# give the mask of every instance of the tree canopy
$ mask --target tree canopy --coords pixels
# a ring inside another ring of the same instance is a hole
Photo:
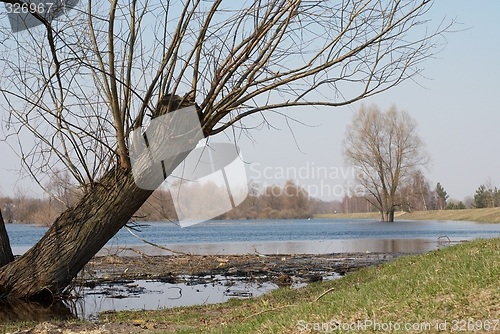
[[[196,146],[199,136],[207,138],[226,130],[233,141],[252,130],[242,122],[251,115],[260,117],[262,123],[266,122],[265,112],[277,112],[286,116],[287,108],[311,106],[342,106],[378,94],[420,74],[423,62],[440,51],[443,45],[443,35],[453,23],[431,27],[427,15],[432,3],[428,0],[328,1],[277,0],[241,2],[216,0],[211,2],[196,0],[151,2],[147,0],[107,1],[82,1],[72,10],[54,20],[32,13],[43,24],[17,33],[1,29],[0,107],[4,116],[8,142],[17,150],[26,172],[43,187],[43,179],[57,170],[68,171],[81,190],[82,197],[58,217],[43,238],[23,256],[0,268],[0,297],[49,298],[62,292],[87,261],[124,225],[162,182]],[[166,142],[155,143],[168,153],[168,157],[149,168],[149,151],[144,149],[136,158],[141,181],[152,180],[146,189],[138,186],[132,172],[131,154],[152,134]],[[179,125],[194,114],[185,110],[195,111],[196,125],[179,129]],[[155,125],[160,118],[167,121],[159,128]],[[181,116],[161,118],[169,113]],[[16,0],[3,0],[9,3],[20,3]],[[158,169],[163,177],[156,179]]]

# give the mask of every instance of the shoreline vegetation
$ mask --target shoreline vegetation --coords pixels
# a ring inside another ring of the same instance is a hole
[[[402,211],[396,211],[394,217],[394,221],[415,220],[439,220],[462,221],[489,223],[500,223],[500,206],[493,208],[468,209],[454,210],[432,210],[408,212]],[[380,221],[380,212],[359,212],[357,213],[327,213],[299,216],[294,217],[285,215],[283,216],[278,215],[267,217],[240,218],[226,217],[218,217],[213,220],[246,220],[301,219],[369,219]],[[156,222],[171,221],[171,219],[157,219],[155,220],[143,220],[149,222],[153,221]],[[44,224],[36,224],[34,225],[47,226]]]
[[[382,331],[392,325],[390,332],[398,332],[398,326],[411,326],[409,332],[421,332],[432,333],[458,331],[473,328],[477,332],[495,332],[500,330],[500,316],[498,280],[500,273],[500,239],[481,239],[421,254],[400,257],[393,261],[352,272],[337,280],[310,284],[299,289],[281,288],[259,297],[248,299],[234,299],[222,304],[204,305],[147,311],[101,312],[97,322],[67,321],[48,324],[24,323],[0,325],[0,332],[43,333],[35,329],[50,327],[63,333],[137,333],[287,333],[334,332],[344,326],[356,326],[354,332],[361,331],[369,333]]]
[[[401,211],[396,212],[394,217],[395,221],[406,220],[443,220],[464,221],[468,221],[490,223],[500,223],[500,207],[493,208],[470,209],[456,210],[435,210],[407,212]],[[314,215],[314,218],[322,218],[355,219],[376,219],[380,220],[380,213],[376,212],[366,212],[362,213],[346,213],[324,214],[320,214]]]
[[[335,200],[325,201],[311,196],[307,191],[292,180],[288,180],[283,186],[275,185],[263,187],[255,183],[249,183],[249,194],[241,204],[231,210],[213,219],[218,220],[289,219],[327,218],[380,219],[381,214],[362,197],[345,197],[341,200]],[[67,207],[73,206],[81,195],[76,190],[66,189],[65,205],[50,198],[31,198],[25,195],[19,195],[13,198],[7,197],[0,197],[0,208],[6,223],[30,223],[48,227]],[[411,203],[412,212],[400,211],[395,213],[395,220],[463,220],[481,222],[500,223],[500,208],[496,201],[484,203],[479,199],[475,208],[464,209],[465,205],[459,206],[450,201],[451,207],[444,202],[440,205],[429,195],[429,207],[416,202]],[[143,221],[176,221],[178,217],[169,191],[157,190],[151,196],[133,216],[137,219]],[[218,191],[225,194],[226,189],[216,187],[209,192],[213,197]],[[196,193],[201,190],[195,187],[190,190]],[[500,194],[496,189],[490,193]],[[358,213],[340,213],[350,211]],[[426,206],[429,210],[423,210]]]
[[[0,324],[0,333],[46,333],[50,330],[65,333],[205,333],[248,333],[252,332],[275,333],[337,332],[338,326],[358,326],[359,331],[370,333],[379,332],[387,326],[416,326],[413,331],[433,333],[455,331],[474,326],[475,331],[480,332],[500,330],[500,316],[498,280],[500,273],[500,238],[492,239],[480,239],[417,255],[406,255],[386,263],[367,267],[348,273],[338,280],[313,283],[298,289],[280,288],[260,297],[245,299],[233,299],[225,303],[154,310],[107,312],[101,313],[96,321],[90,322],[78,320],[53,321],[49,323],[21,322]],[[409,213],[397,212],[394,220],[449,220],[500,223],[500,208],[422,211]],[[378,212],[366,213],[344,213],[315,215],[314,218],[363,219],[380,220]]]

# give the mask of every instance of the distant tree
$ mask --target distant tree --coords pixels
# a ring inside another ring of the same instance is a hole
[[[49,196],[62,205],[61,209],[59,214],[73,205],[80,198],[82,194],[80,190],[73,185],[70,174],[67,170],[63,171],[56,170],[49,175],[49,180],[47,184],[43,187],[45,191]]]
[[[433,200],[433,193],[431,190],[429,182],[426,179],[421,170],[417,170],[412,176],[409,184],[404,187],[401,192],[401,197],[402,209],[407,212],[416,211],[424,211],[432,208]]]
[[[366,190],[367,194],[365,198],[379,210],[383,221],[393,221],[395,208],[401,205],[400,189],[407,185],[411,181],[411,177],[419,167],[427,165],[429,161],[428,155],[424,149],[424,143],[417,134],[417,123],[406,111],[398,111],[394,105],[383,114],[376,105],[370,107],[362,106],[358,112],[354,115],[351,124],[348,126],[343,144],[343,154],[347,164],[360,170],[356,182]]]
[[[294,211],[301,212],[307,215],[308,209],[309,194],[304,188],[299,186],[300,185],[295,184],[293,180],[288,180],[285,184],[283,189],[284,199],[284,209]]]
[[[445,209],[448,210],[456,210],[467,209],[462,201],[450,200],[448,204],[446,205]]]
[[[333,201],[329,202],[310,197],[306,190],[298,185],[292,180],[287,180],[283,186],[275,185],[268,186],[262,189],[256,182],[250,182],[249,187],[249,195],[241,204],[229,211],[215,218],[218,219],[238,219],[242,218],[251,219],[279,219],[308,218],[317,213],[331,213],[338,209],[338,201]]]
[[[495,187],[493,194],[493,201],[494,207],[499,207],[500,205],[500,190]]]
[[[474,200],[473,207],[476,208],[485,208],[500,207],[500,190],[496,187],[492,187],[491,183],[486,185],[480,185],[476,191],[474,196]]]
[[[437,208],[438,210],[442,210],[446,208],[447,203],[446,203],[449,196],[446,191],[439,182],[438,182],[435,189],[437,197]]]
[[[177,220],[177,216],[170,192],[162,189],[157,189],[148,199],[135,214],[135,218],[138,220],[156,221],[169,220],[173,221]]]
[[[15,220],[14,209],[14,202],[12,198],[8,197],[4,197],[0,198],[0,209],[2,212],[4,219],[6,223],[11,223]]]
[[[468,196],[466,197],[465,197],[463,202],[467,210],[468,209],[473,208],[474,204],[474,198],[472,196]]]
[[[263,195],[264,197],[264,206],[269,208],[273,210],[279,211],[283,209],[283,192],[282,188],[276,185],[272,185],[265,188]]]
[[[480,185],[476,191],[474,197],[474,208],[486,208],[488,204],[488,194],[485,186],[484,185]]]
[[[337,200],[327,201],[316,198],[310,198],[309,201],[309,211],[313,214],[327,214],[332,213],[341,212],[342,204],[342,202]]]
[[[371,212],[376,212],[378,209],[371,203],[376,199],[372,198],[369,202],[365,196],[359,196],[353,195],[351,196],[345,195],[341,203],[341,209],[343,213],[348,213]]]

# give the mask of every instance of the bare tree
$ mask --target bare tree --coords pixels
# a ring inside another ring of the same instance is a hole
[[[382,220],[393,222],[395,207],[402,205],[399,190],[411,182],[416,169],[429,163],[429,158],[424,149],[424,144],[416,132],[417,125],[414,119],[405,111],[398,111],[394,106],[384,113],[379,110],[375,105],[368,107],[363,106],[353,117],[352,123],[348,126],[343,144],[343,152],[346,162],[359,170],[356,181],[367,191],[365,198],[378,208],[381,214]]]
[[[266,122],[264,111],[286,114],[287,108],[310,106],[343,106],[384,91],[420,74],[420,64],[442,48],[442,34],[452,26],[439,24],[431,30],[426,16],[431,7],[430,0],[397,1],[322,1],[277,0],[223,3],[219,0],[208,2],[197,0],[151,2],[147,0],[111,1],[93,1],[81,2],[69,15],[50,22],[34,13],[43,25],[17,34],[0,31],[4,38],[0,60],[2,67],[0,89],[8,134],[7,139],[19,154],[26,171],[42,186],[44,177],[60,169],[67,170],[83,192],[81,199],[56,219],[44,237],[22,257],[0,268],[0,298],[48,298],[61,293],[92,256],[124,225],[162,182],[146,156],[140,156],[136,162],[144,172],[133,176],[131,157],[133,135],[155,130],[149,126],[157,118],[188,106],[195,106],[204,138],[228,130],[235,139],[251,130],[242,123],[245,117],[256,115]],[[185,129],[166,143],[170,158],[163,161],[160,168],[167,177],[197,144],[192,129]],[[147,190],[136,185],[137,178],[151,182]],[[163,125],[173,133],[179,127],[172,121]]]
[[[434,192],[431,190],[429,182],[426,179],[422,171],[420,170],[416,170],[411,177],[411,180],[408,184],[401,187],[400,197],[401,197],[400,201],[402,204],[402,209],[408,212],[417,211],[424,211],[432,209],[432,200],[434,196]]]

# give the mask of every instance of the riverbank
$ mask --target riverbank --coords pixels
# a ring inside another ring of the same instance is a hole
[[[409,213],[407,212],[399,211],[395,213],[395,221],[402,220],[441,220],[462,221],[466,221],[490,223],[500,223],[500,207],[495,208],[474,209],[452,210],[439,210],[417,211]],[[369,213],[348,213],[326,214],[315,215],[314,218],[360,219],[371,219],[380,220],[380,214],[377,212],[373,212]]]
[[[153,309],[219,303],[225,302],[232,297],[247,298],[262,295],[280,287],[290,287],[297,288],[315,282],[337,279],[346,274],[368,266],[379,265],[406,254],[403,253],[367,253],[306,254],[294,255],[290,254],[266,255],[258,253],[242,255],[190,255],[186,254],[163,256],[99,256],[92,259],[74,281],[68,297],[66,301],[56,301],[43,307],[37,304],[20,302],[12,303],[0,302],[0,323],[30,321],[44,322],[59,319],[69,320],[78,319],[94,320],[99,312],[114,310]]]
[[[407,325],[413,328],[408,332],[428,332],[432,333],[456,331],[474,327],[475,332],[494,332],[500,330],[500,314],[498,280],[500,273],[500,239],[481,239],[418,255],[405,256],[387,263],[350,273],[338,280],[314,283],[299,289],[282,288],[260,297],[245,300],[233,299],[226,303],[150,311],[112,312],[101,314],[98,323],[62,323],[53,325],[60,329],[71,328],[72,332],[86,329],[101,333],[120,333],[118,326],[130,332],[153,333],[253,333],[290,333],[313,332],[318,329],[326,332],[342,326],[361,326],[358,331],[375,332],[387,327],[400,328]],[[117,329],[110,332],[106,328]],[[3,331],[10,330],[4,326]]]

